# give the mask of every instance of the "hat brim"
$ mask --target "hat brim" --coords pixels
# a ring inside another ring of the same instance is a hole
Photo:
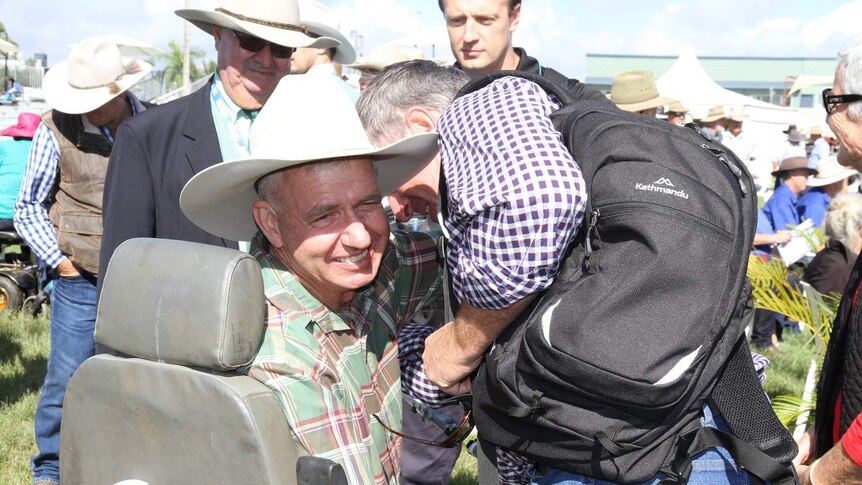
[[[332,59],[335,62],[343,65],[350,64],[356,61],[356,53],[352,45],[347,38],[336,29],[322,23],[311,21],[303,21],[307,26],[309,31],[323,37],[333,38],[341,43],[335,47],[335,54]]]
[[[409,137],[380,149],[361,148],[319,153],[314,157],[288,160],[280,159],[247,159],[224,162],[210,167],[194,176],[184,187],[180,196],[180,205],[184,214],[199,227],[217,236],[234,240],[249,241],[257,230],[252,214],[252,204],[260,198],[255,189],[255,183],[262,177],[275,171],[304,164],[346,158],[369,158],[374,160],[379,188],[383,195],[389,194],[420,171],[437,153],[437,133],[431,132]]]
[[[791,168],[781,169],[771,172],[771,175],[776,177],[785,172],[788,172],[794,170],[801,169],[805,169],[809,171],[809,176],[815,176],[818,174],[818,170],[813,168],[805,167],[793,167]]]
[[[809,178],[808,185],[810,187],[823,187],[850,177],[858,174],[859,172],[854,169],[844,167],[842,171],[832,176],[821,178],[816,177]]]
[[[722,114],[720,115],[714,115],[705,117],[700,120],[702,122],[710,122],[717,121],[721,119],[726,119],[727,117],[726,115]]]
[[[644,110],[671,104],[677,101],[668,97],[659,96],[659,97],[644,101],[635,103],[623,104],[617,104],[617,107],[623,110],[631,112],[638,112]]]
[[[303,47],[326,48],[337,47],[340,43],[337,39],[323,36],[315,38],[300,31],[290,30],[240,20],[219,12],[199,9],[181,9],[175,11],[175,14],[187,20],[208,34],[213,35],[212,27],[217,26],[245,33],[268,41],[278,45],[289,47]]]
[[[0,136],[5,136],[17,138],[27,138],[32,139],[35,133],[35,129],[31,130],[25,129],[27,128],[22,128],[16,125],[17,126],[12,126],[0,131]]]
[[[83,114],[93,111],[126,91],[148,74],[153,69],[150,64],[140,60],[133,59],[125,64],[128,74],[123,75],[116,83],[116,89],[106,86],[83,89],[73,87],[69,83],[69,63],[67,59],[54,65],[45,75],[42,82],[42,88],[46,103],[53,109],[68,114]]]
[[[356,62],[346,66],[361,71],[370,71],[379,72],[384,70],[387,65],[383,62],[378,60],[367,58],[361,58]]]

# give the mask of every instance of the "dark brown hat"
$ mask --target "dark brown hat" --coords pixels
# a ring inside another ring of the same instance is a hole
[[[808,159],[805,157],[798,156],[796,157],[791,157],[787,158],[782,161],[778,170],[772,172],[772,176],[780,176],[782,173],[797,169],[805,169],[809,170],[810,174],[815,175],[819,172],[815,169],[809,168],[808,163]]]

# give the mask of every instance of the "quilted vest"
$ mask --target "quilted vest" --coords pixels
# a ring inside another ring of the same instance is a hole
[[[57,140],[60,152],[58,176],[53,203],[49,211],[51,221],[56,231],[59,248],[78,268],[94,275],[98,274],[99,251],[102,233],[102,196],[112,144],[100,134],[85,132],[81,115],[70,115],[53,110],[44,114],[42,120],[53,132]]]

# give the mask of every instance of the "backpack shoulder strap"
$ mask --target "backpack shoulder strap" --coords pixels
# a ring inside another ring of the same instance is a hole
[[[505,77],[516,77],[528,80],[536,84],[549,94],[557,98],[563,106],[570,104],[574,101],[569,93],[560,86],[554,83],[551,79],[534,74],[518,71],[497,71],[477,78],[470,81],[457,93],[456,98],[466,95],[479,90],[487,86],[498,79]]]

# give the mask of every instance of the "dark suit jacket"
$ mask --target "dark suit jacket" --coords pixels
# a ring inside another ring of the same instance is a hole
[[[117,246],[126,240],[138,237],[149,237],[182,240],[236,248],[237,242],[217,237],[201,229],[184,216],[179,205],[179,196],[186,182],[199,172],[222,161],[222,157],[210,105],[210,82],[204,87],[189,95],[163,105],[156,106],[126,121],[119,127],[109,162],[103,197],[103,220],[104,230],[100,253],[100,281]]]
[[[857,257],[841,243],[835,240],[830,240],[826,247],[818,253],[805,270],[803,280],[809,283],[821,294],[831,293],[842,294],[850,277],[853,266]]]

